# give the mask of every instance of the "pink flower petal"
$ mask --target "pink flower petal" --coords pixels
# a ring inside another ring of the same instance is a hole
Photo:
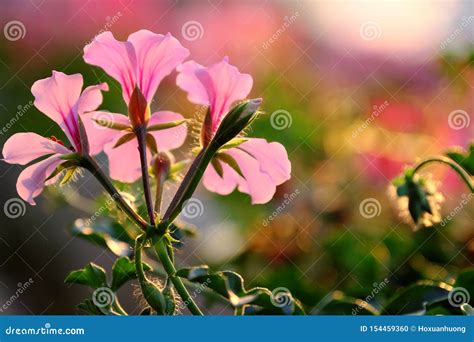
[[[58,124],[63,130],[74,147],[78,150],[80,145],[79,141],[77,121],[77,113],[73,112],[73,108],[80,96],[83,83],[82,75],[79,74],[67,75],[61,72],[53,71],[52,76],[47,78],[36,81],[32,86],[31,90],[35,98],[34,105],[42,112],[48,116]]]
[[[270,201],[276,190],[276,186],[281,184],[291,178],[291,164],[288,159],[286,151],[282,145],[278,143],[269,143],[262,139],[253,139],[253,138],[235,148],[230,149],[225,152],[234,158],[238,164],[245,178],[241,177],[236,171],[226,164],[221,162],[223,170],[223,177],[220,177],[212,165],[209,165],[204,174],[203,181],[204,186],[210,191],[223,195],[230,194],[237,186],[239,191],[250,195],[252,200],[252,204],[262,204]]]
[[[214,133],[222,119],[229,111],[234,102],[246,98],[250,91],[253,83],[251,75],[240,73],[236,67],[229,64],[226,57],[224,60],[205,68],[193,61],[186,62],[177,69],[180,73],[177,78],[177,85],[188,93],[188,99],[192,102],[200,104],[209,104],[212,116],[212,128]]]
[[[12,164],[19,164],[24,165],[40,157],[51,154],[64,154],[71,153],[72,151],[60,144],[54,141],[41,136],[35,133],[17,133],[8,139],[4,145],[2,152],[5,162]]]
[[[189,50],[183,47],[178,40],[169,34],[165,35],[157,34],[147,30],[141,30],[132,34],[128,37],[128,41],[132,44],[135,50],[137,61],[137,68],[136,81],[139,88],[146,98],[148,103],[150,103],[156,91],[158,86],[162,79],[170,74],[189,54]]]
[[[103,100],[102,91],[108,91],[109,89],[107,83],[102,83],[96,85],[90,86],[85,88],[75,106],[74,111],[79,115],[96,110],[99,107]]]
[[[269,175],[275,183],[278,185],[283,183],[291,178],[291,162],[289,161],[287,152],[283,145],[276,142],[268,143],[265,139],[257,138],[251,138],[237,147],[245,151],[259,161],[261,169],[261,171]]]
[[[17,192],[21,198],[32,205],[36,204],[34,200],[43,190],[45,181],[64,160],[60,159],[60,155],[56,154],[45,159],[28,167],[21,172],[17,181]]]
[[[84,47],[84,59],[86,63],[100,67],[108,74],[115,79],[121,84],[123,96],[126,103],[128,103],[136,81],[136,70],[137,68],[135,50],[130,42],[125,42],[117,41],[111,32],[107,31],[97,35],[91,43]]]
[[[105,145],[114,140],[119,136],[123,135],[123,132],[99,124],[96,120],[104,122],[116,123],[129,126],[130,122],[127,116],[120,114],[107,112],[96,111],[81,115],[88,139],[90,152],[91,155],[95,155],[104,150]]]
[[[112,148],[120,137],[116,137],[118,138],[106,145],[104,152],[107,154],[109,162],[109,174],[112,179],[126,183],[131,183],[137,180],[141,177],[141,166],[137,139],[132,140],[115,148]],[[147,160],[149,164],[151,161],[151,153],[147,150]],[[123,136],[122,132],[121,136]]]
[[[181,125],[171,128],[163,130],[150,132],[154,137],[157,144],[158,150],[169,150],[177,148],[181,146],[184,142],[186,138],[187,134],[187,127],[185,123],[181,124]],[[160,111],[152,114],[148,123],[148,127],[155,125],[184,119],[182,115],[174,112],[168,111]]]

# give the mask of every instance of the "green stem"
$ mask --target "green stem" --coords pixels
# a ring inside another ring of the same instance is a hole
[[[144,272],[142,260],[142,251],[144,244],[144,240],[143,236],[138,236],[135,241],[134,255],[134,259],[137,278],[139,282],[141,288],[143,293],[143,291],[145,286],[145,284],[148,280]]]
[[[471,177],[459,164],[455,162],[451,159],[443,156],[434,156],[436,157],[431,157],[424,160],[418,163],[413,169],[413,173],[415,173],[423,167],[428,164],[437,162],[445,164],[451,167],[461,178],[473,194],[474,192],[474,184],[472,181]]]
[[[111,196],[120,209],[125,212],[130,219],[132,221],[145,231],[146,231],[148,225],[130,206],[124,199],[111,182],[108,178],[102,171],[94,159],[89,156],[83,156],[80,160],[80,165],[90,171],[93,175],[101,184]]]
[[[119,302],[117,296],[115,296],[115,299],[113,304],[112,307],[116,312],[124,316],[128,316],[128,314],[123,308]]]
[[[164,237],[160,237],[155,244],[155,249],[157,254],[167,273],[170,280],[171,280],[180,296],[190,311],[194,315],[203,315],[202,311],[199,308],[196,304],[184,285],[182,281],[176,274],[176,270],[174,265],[168,253],[166,245],[164,239]]]
[[[145,126],[141,126],[135,130],[138,142],[138,147],[140,156],[142,176],[143,187],[150,225],[155,227],[155,221],[154,212],[151,194],[150,183],[148,169],[148,165],[146,151],[146,134],[147,134]]]
[[[186,200],[190,198],[198,185],[208,165],[219,148],[212,141],[209,145],[201,150],[191,165],[189,170],[185,176],[182,182],[164,215],[160,224],[160,231],[166,231],[166,229],[173,221],[182,209],[182,206]]]

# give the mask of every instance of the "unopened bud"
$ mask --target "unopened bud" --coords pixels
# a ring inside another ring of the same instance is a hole
[[[150,117],[150,108],[145,97],[142,93],[138,87],[135,87],[130,98],[129,105],[129,118],[131,123],[134,128],[137,128],[146,125]]]
[[[256,99],[249,100],[235,106],[224,118],[219,126],[215,135],[213,139],[214,142],[221,146],[228,142],[244,130],[251,122],[256,116],[257,111],[260,106],[262,102],[261,97]]]

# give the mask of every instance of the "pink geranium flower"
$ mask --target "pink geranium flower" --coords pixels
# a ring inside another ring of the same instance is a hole
[[[182,115],[168,111],[161,111],[150,114],[149,105],[162,79],[168,75],[189,55],[189,51],[180,44],[178,40],[169,34],[165,35],[158,34],[145,30],[141,30],[130,35],[127,41],[117,41],[110,32],[105,32],[99,35],[88,45],[84,49],[84,59],[87,63],[101,67],[108,74],[120,83],[123,97],[129,109],[129,117],[113,113],[97,112],[89,114],[85,121],[86,127],[98,123],[113,129],[104,129],[100,136],[100,144],[106,144],[104,149],[109,159],[109,170],[111,178],[124,182],[134,182],[141,176],[140,162],[137,139],[133,139],[131,133],[140,126],[144,126],[147,130],[148,142],[147,146],[153,150],[153,145],[157,146],[158,150],[168,150],[176,148],[182,145],[186,137],[187,131],[185,125],[177,125],[183,121]],[[138,97],[143,98],[146,109],[138,112],[130,109]],[[149,150],[147,160],[151,161]],[[168,124],[172,128],[166,128]]]
[[[86,129],[89,141],[84,141],[85,137],[80,131],[79,116],[83,116],[85,112],[95,111],[102,101],[102,91],[108,91],[108,86],[104,83],[87,87],[81,94],[83,79],[81,74],[68,75],[54,70],[52,76],[35,82],[31,89],[35,99],[34,103],[36,107],[59,125],[64,132],[71,146],[67,146],[55,137],[46,138],[34,133],[18,133],[9,138],[5,144],[2,152],[5,163],[25,165],[42,157],[46,158],[32,164],[20,173],[17,183],[17,191],[20,197],[35,206],[34,198],[40,194],[45,186],[55,182],[59,176],[49,178],[60,165],[68,162],[62,157],[72,153],[89,154],[93,155],[100,152],[100,145],[94,141],[95,133]],[[89,151],[85,151],[85,146],[89,146]],[[94,130],[94,126],[88,128]]]
[[[236,187],[241,192],[249,194],[254,205],[268,202],[273,197],[277,186],[290,179],[291,165],[286,150],[281,144],[275,142],[269,143],[264,139],[254,138],[245,138],[239,145],[231,148],[221,149],[206,170],[203,177],[203,184],[210,191],[225,195],[231,193]],[[178,67],[177,84],[188,93],[188,98],[191,102],[210,106],[204,122],[201,134],[201,143],[204,147],[211,141],[223,119],[229,111],[234,102],[246,98],[251,89],[253,81],[250,75],[240,73],[238,69],[228,63],[228,59],[224,57],[224,60],[208,67],[204,67],[193,61],[187,62]]]

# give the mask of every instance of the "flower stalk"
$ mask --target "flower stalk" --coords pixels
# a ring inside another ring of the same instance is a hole
[[[88,156],[80,156],[79,159],[79,165],[83,167],[89,171],[101,184],[112,197],[119,208],[126,213],[130,220],[139,226],[142,230],[146,231],[149,225],[135,212],[125,200],[112,183],[100,168],[96,162],[92,157]]]
[[[413,174],[417,172],[422,168],[428,164],[435,163],[441,163],[447,165],[457,173],[469,189],[471,193],[474,193],[474,184],[470,175],[457,163],[451,159],[447,157],[441,156],[433,156],[435,157],[430,157],[420,162],[416,165],[412,169]]]
[[[157,255],[169,277],[183,301],[186,303],[188,308],[193,315],[198,315],[202,316],[203,314],[187,290],[184,284],[180,278],[176,274],[176,270],[173,262],[170,257],[164,235],[155,242],[154,247]]]

